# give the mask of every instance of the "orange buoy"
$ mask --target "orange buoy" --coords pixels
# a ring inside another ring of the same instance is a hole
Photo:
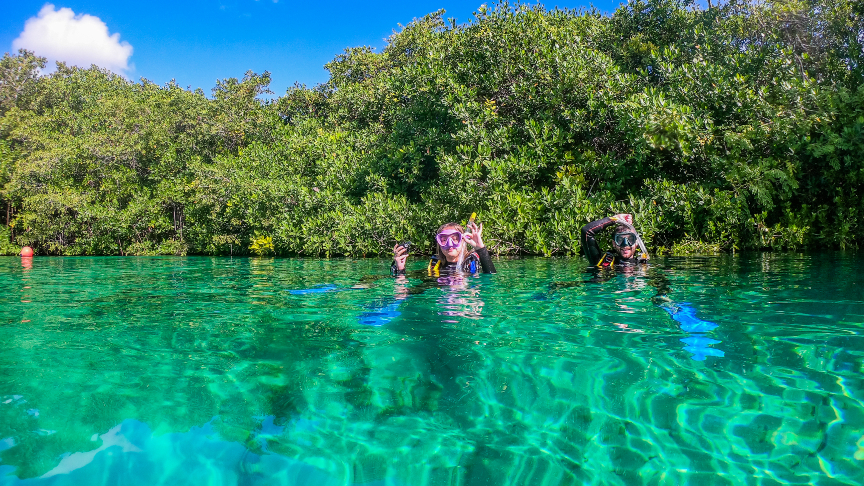
[[[25,246],[21,249],[20,256],[25,257],[32,257],[34,256],[34,252],[32,248],[28,246]]]

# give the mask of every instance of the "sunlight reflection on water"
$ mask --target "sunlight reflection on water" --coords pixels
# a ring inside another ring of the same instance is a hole
[[[5,296],[0,321],[0,484],[453,484],[715,484],[772,483],[857,484],[864,475],[864,353],[860,256],[755,255],[741,257],[659,258],[649,270],[605,275],[586,274],[579,259],[530,259],[499,262],[499,274],[442,282],[432,278],[391,279],[383,261],[197,258],[36,258],[28,269],[18,259],[0,258],[0,292]]]

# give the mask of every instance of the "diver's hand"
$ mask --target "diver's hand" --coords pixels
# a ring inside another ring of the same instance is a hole
[[[400,271],[405,269],[405,265],[408,257],[408,251],[405,247],[398,243],[394,248],[394,260],[396,264],[396,268]]]
[[[611,218],[620,220],[625,222],[631,225],[633,224],[633,217],[631,214],[621,213],[622,214],[617,214]]]
[[[468,228],[471,232],[464,235],[464,239],[476,249],[480,249],[485,247],[482,238],[482,224],[478,225],[473,222],[468,223]]]

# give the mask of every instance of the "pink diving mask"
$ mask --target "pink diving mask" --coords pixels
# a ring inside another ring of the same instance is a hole
[[[457,231],[446,233],[440,233],[436,235],[436,240],[442,248],[452,248],[460,245],[462,241],[463,237],[463,233]]]

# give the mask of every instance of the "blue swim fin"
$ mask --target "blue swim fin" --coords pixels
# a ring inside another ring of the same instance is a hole
[[[663,309],[667,311],[675,321],[679,322],[683,331],[690,333],[701,333],[708,332],[718,327],[717,324],[707,321],[702,320],[696,317],[696,310],[685,303],[681,303],[673,306],[663,306]]]
[[[331,284],[327,284],[322,286],[313,288],[305,289],[299,289],[289,290],[288,292],[293,295],[301,295],[330,292],[342,290],[344,289],[338,289],[336,285]]]
[[[704,361],[708,356],[719,357],[724,357],[725,353],[721,350],[708,347],[708,346],[721,343],[721,341],[716,340],[702,336],[691,336],[691,337],[679,340],[687,345],[682,349],[693,354],[690,358],[696,361]]]
[[[358,319],[361,324],[371,326],[382,326],[392,321],[402,314],[398,309],[401,301],[397,301],[385,306],[374,308],[368,312],[365,312],[360,315]]]
[[[696,310],[685,303],[661,306],[675,321],[679,323],[682,330],[693,335],[686,338],[679,340],[685,344],[684,350],[692,354],[691,359],[698,361],[704,361],[708,356],[719,357],[725,357],[724,351],[709,346],[722,343],[720,341],[706,337],[704,333],[714,330],[718,325],[712,322],[702,320],[696,317]]]

